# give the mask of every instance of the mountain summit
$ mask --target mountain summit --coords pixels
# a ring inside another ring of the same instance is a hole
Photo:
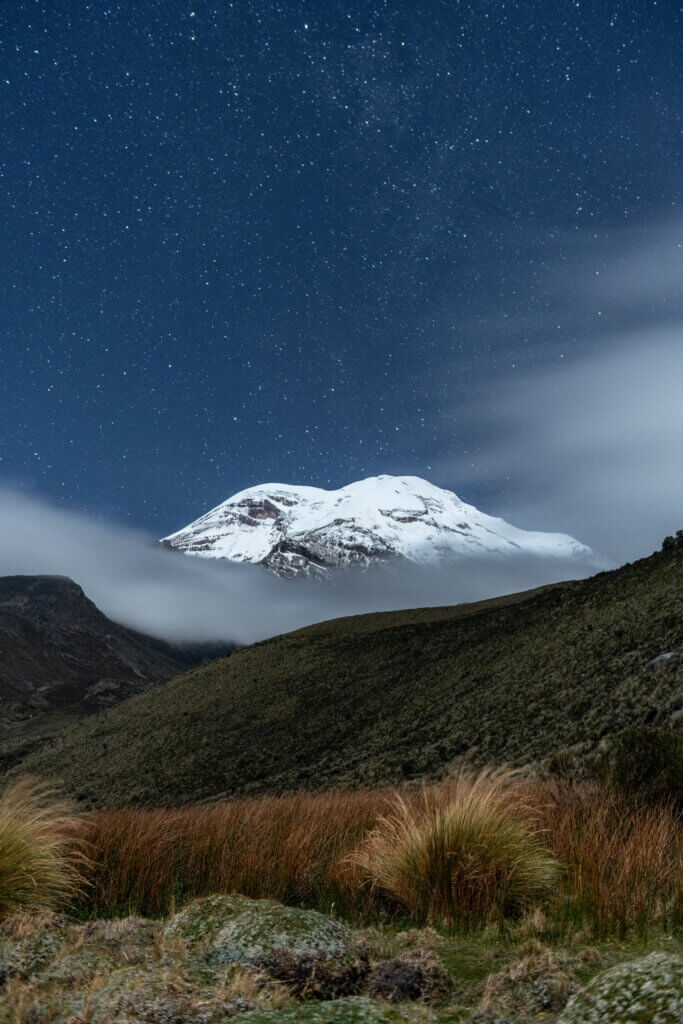
[[[273,483],[252,487],[237,493],[181,530],[162,539],[163,545],[196,556],[260,564],[280,576],[328,576],[333,568],[364,567],[400,560],[428,566],[470,557],[513,558],[522,555],[543,559],[576,561],[587,567],[604,568],[593,551],[569,535],[524,531],[463,502],[457,495],[417,477],[380,475],[358,481],[336,490]]]

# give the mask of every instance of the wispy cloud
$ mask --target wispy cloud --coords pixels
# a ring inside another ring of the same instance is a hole
[[[496,479],[509,496],[507,513],[523,527],[566,530],[618,562],[635,558],[657,548],[663,536],[683,524],[683,330],[670,328],[618,339],[617,347],[498,385],[495,397],[482,403],[477,413],[489,439],[481,448],[476,466],[455,463],[451,472],[471,485]]]
[[[565,530],[620,563],[646,554],[660,545],[663,535],[683,526],[683,228],[679,223],[642,235],[622,231],[610,239],[609,256],[598,271],[586,258],[555,272],[547,313],[530,324],[527,335],[532,358],[459,400],[458,414],[479,438],[475,456],[457,456],[438,465],[438,475],[466,497],[482,489],[500,496],[496,510],[522,527]],[[556,340],[558,321],[562,320],[561,341]]]

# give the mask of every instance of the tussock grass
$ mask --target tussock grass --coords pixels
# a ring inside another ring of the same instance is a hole
[[[0,795],[0,914],[17,911],[50,909],[73,901],[81,892],[84,881],[82,870],[85,864],[78,836],[78,822],[68,805],[58,800],[53,790],[35,780],[27,778],[13,783]]]
[[[518,916],[548,896],[559,875],[559,865],[544,846],[542,836],[520,812],[513,773],[486,770],[476,774],[462,774],[437,793],[427,791],[415,802],[396,795],[391,812],[382,816],[361,845],[349,855],[348,862],[361,884],[369,885],[373,896],[405,911],[413,921],[461,926]]]
[[[682,924],[683,868],[680,820],[671,807],[644,808],[603,785],[520,779],[490,773],[419,789],[305,793],[151,811],[138,809],[96,812],[83,820],[80,837],[89,844],[88,887],[80,898],[79,912],[87,916],[162,915],[192,898],[214,892],[236,892],[255,898],[270,897],[289,904],[309,906],[367,924],[392,916],[408,924],[439,917],[467,927],[489,915],[513,914],[542,905],[545,932],[585,931],[604,936],[659,927],[674,928]],[[453,872],[453,862],[470,866]]]

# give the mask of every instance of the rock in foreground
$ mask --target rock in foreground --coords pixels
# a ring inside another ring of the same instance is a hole
[[[680,1024],[683,1019],[683,956],[655,953],[637,960],[621,964],[596,976],[587,986],[570,999],[557,1024],[649,1024]]]
[[[216,895],[197,900],[178,913],[166,928],[167,939],[181,938],[212,966],[238,965],[260,971],[273,979],[283,983],[299,997],[324,999],[357,992],[368,970],[368,955],[357,946],[351,933],[342,925],[313,910],[287,907],[268,900],[253,900],[245,897]]]

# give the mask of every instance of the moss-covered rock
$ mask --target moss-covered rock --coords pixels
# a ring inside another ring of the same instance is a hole
[[[342,925],[315,911],[288,907],[269,900],[254,900],[238,896],[212,896],[195,901],[177,914],[167,927],[165,933],[168,939],[183,938],[191,948],[200,950],[209,964],[216,965],[237,964],[257,969],[288,986],[300,997],[323,999],[356,992],[368,971],[368,955],[356,943],[350,931]]]
[[[0,988],[12,977],[28,979],[55,960],[65,941],[65,921],[57,915],[47,915],[36,917],[25,917],[18,915],[4,920],[0,929]]]
[[[557,1024],[649,1024],[680,1024],[683,1017],[683,956],[655,953],[637,960],[621,964],[598,975],[570,999]]]
[[[148,958],[158,927],[156,923],[135,918],[128,918],[112,921],[95,921],[84,924],[59,924],[46,920],[39,928],[15,942],[17,957],[14,973],[24,979],[31,978],[38,981],[42,987],[59,986],[75,988],[88,985],[95,977],[106,975],[122,963],[130,967],[142,963]]]
[[[283,987],[246,969],[212,966],[190,950],[184,941],[165,942],[158,923],[134,918],[78,924],[53,918],[12,919],[0,926],[0,963],[4,972],[0,985],[0,1020],[24,1024],[64,1024],[68,1021],[87,1021],[94,1024],[220,1024],[238,1013],[261,1006],[279,1005],[289,998]]]
[[[66,982],[54,984],[45,975],[7,1006],[15,1012],[10,1019],[26,1024],[62,1024],[66,1021],[87,1021],[91,1024],[168,1024],[175,1021],[184,1024],[222,1024],[226,1019],[256,1007],[257,1003],[231,993],[229,986],[224,989],[199,986],[182,972],[182,967],[161,968],[157,965],[149,964],[145,967],[125,967],[92,976],[88,985],[78,978],[73,985]]]
[[[406,1024],[406,1016],[400,1009],[381,1004],[362,997],[341,998],[341,999],[297,1006],[282,1010],[259,1010],[241,1014],[234,1018],[234,1024]],[[428,1024],[432,1017],[421,1017],[422,1024]]]

